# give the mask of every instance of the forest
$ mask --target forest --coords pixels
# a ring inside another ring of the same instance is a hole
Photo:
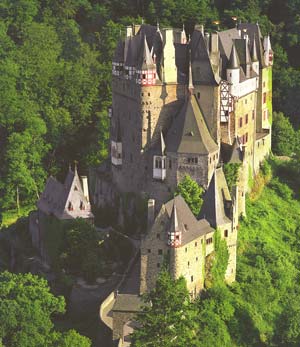
[[[107,157],[108,123],[107,110],[111,102],[111,59],[117,42],[124,33],[124,25],[143,22],[156,25],[157,21],[163,26],[185,27],[189,35],[195,23],[203,23],[208,31],[234,27],[233,15],[240,21],[259,22],[263,34],[270,33],[273,48],[275,52],[273,98],[274,110],[287,116],[293,126],[292,148],[298,141],[300,86],[299,54],[300,50],[300,29],[297,11],[300,5],[298,0],[252,0],[248,1],[236,0],[160,0],[97,1],[93,0],[3,0],[0,4],[0,60],[0,161],[6,165],[0,165],[0,210],[5,211],[28,207],[34,203],[42,190],[47,176],[51,174],[60,177],[65,174],[69,164],[78,161],[81,170],[84,174],[90,166],[96,166]]]
[[[241,222],[237,282],[231,287],[226,287],[221,279],[226,252],[220,241],[210,284],[196,303],[191,305],[182,279],[174,281],[163,271],[155,290],[147,299],[154,303],[148,313],[139,318],[150,330],[137,330],[133,338],[135,347],[139,346],[159,332],[157,341],[149,347],[161,346],[161,341],[165,341],[165,346],[184,346],[295,347],[300,345],[299,255],[300,251],[299,237],[300,231],[299,209],[300,161],[299,145],[300,141],[300,31],[300,0],[101,0],[1,0],[0,7],[0,162],[0,226],[3,216],[21,208],[28,212],[36,201],[49,175],[64,177],[69,164],[78,161],[80,173],[87,173],[88,168],[99,165],[107,156],[109,122],[108,109],[111,103],[111,59],[118,40],[124,36],[124,26],[142,22],[154,25],[182,27],[184,23],[188,35],[196,23],[204,24],[207,31],[221,30],[235,26],[233,15],[240,21],[259,22],[263,34],[270,33],[274,56],[273,79],[273,153],[282,156],[293,156],[292,160],[285,163],[274,161],[262,168],[262,184],[269,182],[271,170],[274,176],[264,190],[260,189],[256,197],[248,197],[247,216]],[[64,298],[53,296],[45,281],[30,275],[16,275],[5,272],[0,275],[0,321],[8,323],[0,326],[0,346],[90,346],[90,341],[72,330],[68,332],[59,332],[51,321],[66,311]],[[175,339],[174,330],[165,331],[162,327],[172,327],[180,316],[180,339]],[[161,314],[171,300],[172,305],[168,315]]]

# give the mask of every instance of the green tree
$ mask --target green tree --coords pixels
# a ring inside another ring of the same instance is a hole
[[[273,115],[273,121],[272,132],[273,130],[272,146],[273,152],[278,155],[282,155],[289,156],[296,150],[297,140],[294,128],[293,127],[288,118],[283,115],[283,113],[276,113],[276,111]]]
[[[175,195],[181,195],[189,206],[191,210],[196,217],[199,213],[203,202],[202,196],[204,192],[203,188],[198,185],[189,175],[186,175],[183,179],[178,185]]]
[[[148,294],[144,298],[146,304],[141,312],[137,317],[140,327],[135,330],[132,336],[132,347],[139,347],[145,346],[154,347],[162,346],[167,347],[197,346],[196,327],[194,323],[194,317],[196,312],[191,305],[188,292],[186,286],[186,281],[182,278],[175,280],[171,279],[169,272],[163,269],[157,280],[155,288]]]
[[[73,331],[64,333],[60,333],[54,330],[54,325],[51,319],[54,314],[61,314],[65,312],[65,303],[63,297],[56,297],[51,293],[46,281],[30,274],[14,274],[7,272],[0,273],[0,319],[1,323],[0,330],[0,341],[7,347],[30,347],[47,346],[51,347],[60,346],[71,347],[71,339],[73,339],[73,346],[82,346],[87,347],[91,345],[89,340]]]

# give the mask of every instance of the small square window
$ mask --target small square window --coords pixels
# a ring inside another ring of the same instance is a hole
[[[227,239],[228,235],[228,230],[225,230],[224,233],[224,237],[226,237]]]
[[[150,253],[151,253],[151,249],[147,249],[147,252]]]
[[[158,252],[159,255],[162,255],[163,254],[163,250],[161,249],[159,249]]]
[[[158,234],[156,235],[157,239],[160,239],[160,234]]]

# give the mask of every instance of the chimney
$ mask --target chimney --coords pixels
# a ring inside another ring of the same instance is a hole
[[[126,29],[126,38],[133,36],[133,30],[132,26],[127,26]]]
[[[155,200],[153,199],[149,199],[148,202],[148,229],[149,227],[149,230],[152,225],[154,221],[155,213]]]
[[[209,53],[210,43],[210,34],[207,32],[205,32],[205,40],[208,53]]]
[[[218,53],[219,49],[218,44],[218,34],[217,32],[213,32],[211,35],[211,53]]]
[[[89,203],[89,195],[88,184],[88,180],[87,176],[81,176],[82,185],[83,191],[84,196],[87,200]]]
[[[195,30],[199,31],[203,34],[201,35],[204,35],[204,25],[200,24],[196,24],[195,26]]]

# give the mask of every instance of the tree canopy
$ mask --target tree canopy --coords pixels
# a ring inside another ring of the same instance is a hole
[[[14,274],[7,272],[2,272],[0,275],[0,340],[1,346],[8,347],[31,347],[46,346],[53,347],[57,346],[68,347],[74,346],[87,347],[91,346],[89,339],[80,335],[73,330],[63,333],[55,330],[52,320],[54,314],[63,314],[65,311],[65,302],[63,297],[55,297],[51,292],[46,281],[30,274]]]

